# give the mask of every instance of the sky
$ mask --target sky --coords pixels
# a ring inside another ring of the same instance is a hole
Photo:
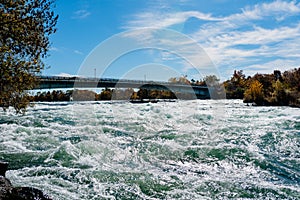
[[[43,71],[43,75],[60,75],[64,76],[75,75],[94,77],[139,79],[140,80],[167,80],[171,77],[186,75],[188,79],[198,80],[209,74],[215,74],[222,80],[230,78],[235,70],[243,70],[247,77],[259,73],[271,73],[276,69],[283,71],[300,66],[300,1],[293,1],[277,0],[273,1],[243,0],[128,0],[56,0],[54,10],[59,16],[57,27],[57,32],[50,37],[51,47],[45,62],[48,67]]]

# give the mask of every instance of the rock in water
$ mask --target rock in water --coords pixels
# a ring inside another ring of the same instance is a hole
[[[37,189],[30,187],[13,187],[10,181],[6,178],[5,179],[5,174],[6,172],[8,167],[8,163],[0,162],[0,200],[51,200],[51,198],[43,193],[43,192]]]
[[[12,188],[11,192],[8,197],[10,198],[8,199],[21,200],[51,200],[51,198],[46,195],[43,194],[43,192],[37,189],[29,187],[16,187]]]
[[[4,177],[5,176],[0,176],[0,200],[3,200],[8,199],[10,191],[12,190],[12,186],[9,180]]]
[[[6,177],[5,176],[5,174],[8,168],[8,163],[4,162],[1,162],[0,160],[0,176]]]

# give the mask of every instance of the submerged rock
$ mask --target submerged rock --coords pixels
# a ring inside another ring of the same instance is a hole
[[[37,189],[30,187],[13,187],[11,183],[5,176],[8,167],[8,163],[0,162],[0,200],[51,200],[51,198],[47,195],[43,194],[43,192]]]

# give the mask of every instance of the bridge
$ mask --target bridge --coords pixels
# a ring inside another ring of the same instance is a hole
[[[202,99],[206,99],[210,98],[210,95],[208,87],[191,84],[176,83],[157,81],[150,81],[132,80],[124,79],[94,78],[72,77],[48,76],[38,76],[39,84],[33,89],[65,89],[72,88],[77,89],[82,88],[86,89],[91,88],[135,88],[153,90],[162,90],[175,92],[182,93],[188,93],[196,95],[197,98]]]

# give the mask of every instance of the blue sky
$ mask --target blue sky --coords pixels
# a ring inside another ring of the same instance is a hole
[[[61,0],[56,0],[55,12],[60,16],[57,26],[58,30],[51,38],[52,45],[48,57],[44,62],[51,67],[44,70],[43,75],[81,75],[102,77],[144,79],[166,80],[171,76],[186,75],[190,78],[198,79],[205,75],[216,72],[222,80],[229,78],[235,69],[244,71],[245,75],[253,75],[257,73],[271,73],[275,68],[282,71],[300,66],[300,2],[279,0],[272,1],[244,0],[212,0],[208,1],[196,0],[77,0],[70,1]],[[108,54],[116,54],[117,50],[136,43],[143,43],[142,48],[138,49],[130,49],[124,54],[115,55],[114,60],[109,61],[103,61]],[[105,41],[109,44],[110,48],[103,49]],[[117,44],[111,45],[117,34]],[[90,63],[91,55],[98,59]],[[155,44],[155,48],[149,48]]]

